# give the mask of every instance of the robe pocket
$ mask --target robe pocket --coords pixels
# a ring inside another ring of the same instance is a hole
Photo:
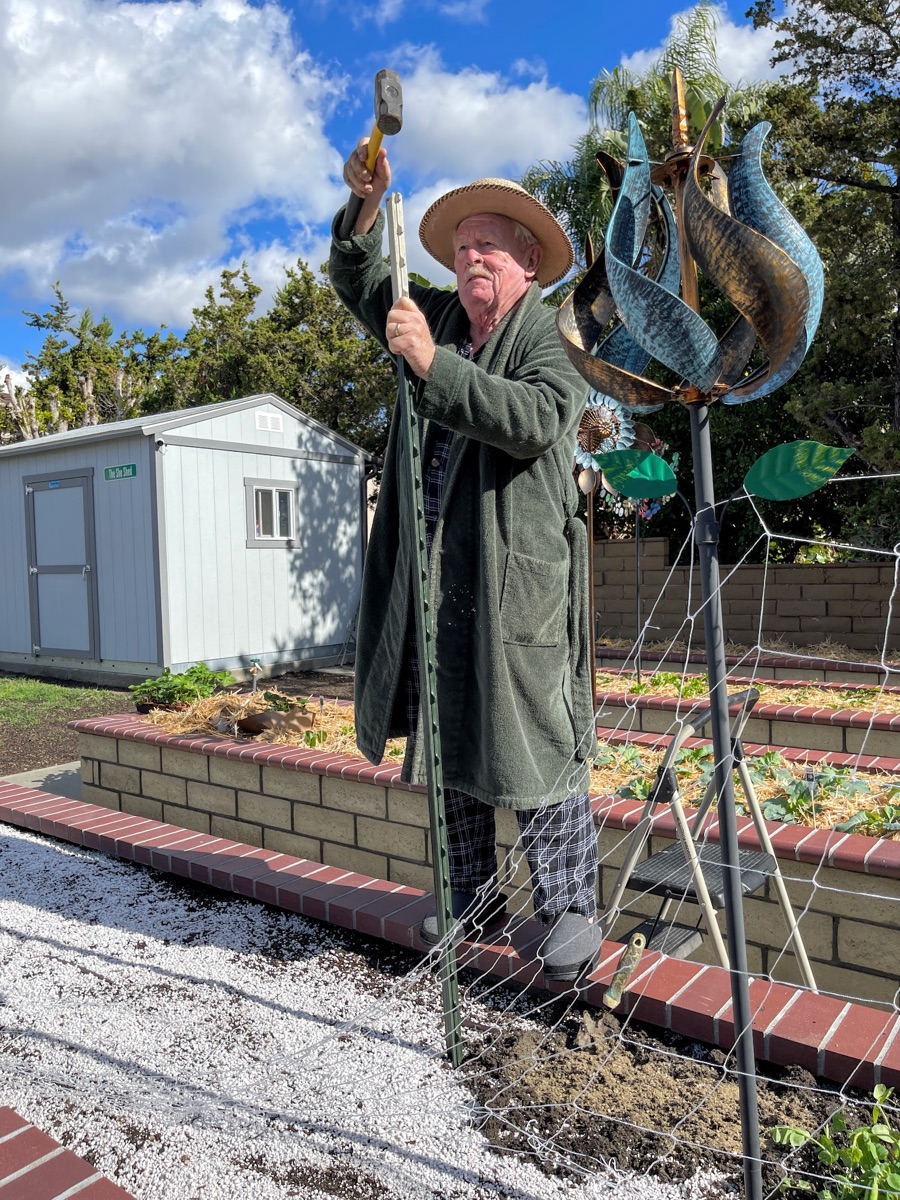
[[[569,564],[567,560],[549,561],[512,551],[508,554],[500,608],[501,639],[507,644],[538,646],[556,646],[562,640],[566,626],[567,613]]]

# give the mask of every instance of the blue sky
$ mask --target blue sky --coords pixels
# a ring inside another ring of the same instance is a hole
[[[655,58],[680,7],[660,0],[574,5],[518,0],[217,0],[0,0],[2,175],[0,198],[0,361],[17,379],[26,354],[42,342],[22,313],[48,309],[56,279],[74,308],[109,315],[117,330],[168,326],[181,332],[222,269],[244,262],[264,290],[260,308],[299,257],[316,269],[326,256],[330,216],[346,195],[339,173],[346,154],[372,124],[372,81],[378,68],[393,67],[404,82],[404,127],[388,144],[410,228],[443,190],[483,175],[517,176],[539,158],[564,158],[587,122],[587,95],[594,76],[623,62],[639,69]],[[742,2],[720,7],[719,53],[723,74],[734,82],[767,76],[772,35],[749,28]],[[411,267],[438,282],[450,277],[415,244],[409,244]]]

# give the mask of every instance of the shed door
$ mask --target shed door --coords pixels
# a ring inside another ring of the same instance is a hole
[[[29,559],[29,586],[33,653],[98,659],[97,614],[97,593],[92,494],[92,470],[82,473],[68,473],[55,479],[31,480],[26,484],[26,529]]]

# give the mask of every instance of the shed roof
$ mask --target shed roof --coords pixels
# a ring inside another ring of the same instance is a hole
[[[165,430],[186,426],[201,420],[263,405],[275,407],[333,440],[353,453],[370,460],[372,455],[306,414],[274,393],[261,393],[233,400],[155,414],[148,414],[130,419],[77,428],[35,439],[29,439],[0,447],[0,457],[68,447],[82,442],[107,440],[138,432],[149,437]]]

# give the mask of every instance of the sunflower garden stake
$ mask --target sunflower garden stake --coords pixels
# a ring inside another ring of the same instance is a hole
[[[745,1194],[751,1200],[762,1198],[762,1183],[755,1065],[733,785],[733,755],[730,738],[709,416],[711,403],[742,404],[768,395],[790,378],[804,359],[821,315],[824,274],[815,246],[768,186],[761,168],[761,148],[770,127],[762,122],[747,134],[728,172],[702,151],[709,131],[722,112],[724,99],[715,106],[695,147],[690,145],[682,73],[674,71],[672,93],[673,148],[652,171],[638,123],[632,113],[625,170],[602,160],[617,198],[602,251],[558,312],[558,328],[570,359],[596,391],[638,411],[652,411],[671,401],[681,403],[689,414],[695,479],[694,539],[699,561],[716,779],[741,1115]],[[804,442],[766,454],[747,474],[745,489],[772,498],[805,494],[830,478],[850,453]],[[670,465],[648,450],[626,449],[594,456],[594,463],[616,490],[634,499],[672,495],[677,489]],[[738,318],[720,339],[700,316],[698,268],[735,308]],[[681,381],[670,387],[643,375],[653,357]],[[758,339],[767,361],[748,372],[746,368]],[[655,253],[648,252],[648,226],[658,245]],[[663,188],[674,193],[670,204]]]
[[[596,610],[594,588],[594,511],[595,497],[606,508],[614,523],[634,521],[636,640],[635,667],[638,683],[641,679],[641,648],[643,639],[641,615],[640,544],[641,521],[652,519],[671,496],[631,499],[613,488],[598,467],[598,456],[614,450],[636,448],[662,455],[668,448],[645,423],[634,420],[628,408],[611,397],[592,391],[578,430],[575,451],[575,463],[579,467],[578,486],[587,498],[587,517],[589,556],[589,614],[591,634],[591,661],[596,662]],[[672,467],[677,467],[678,453],[672,455]]]

